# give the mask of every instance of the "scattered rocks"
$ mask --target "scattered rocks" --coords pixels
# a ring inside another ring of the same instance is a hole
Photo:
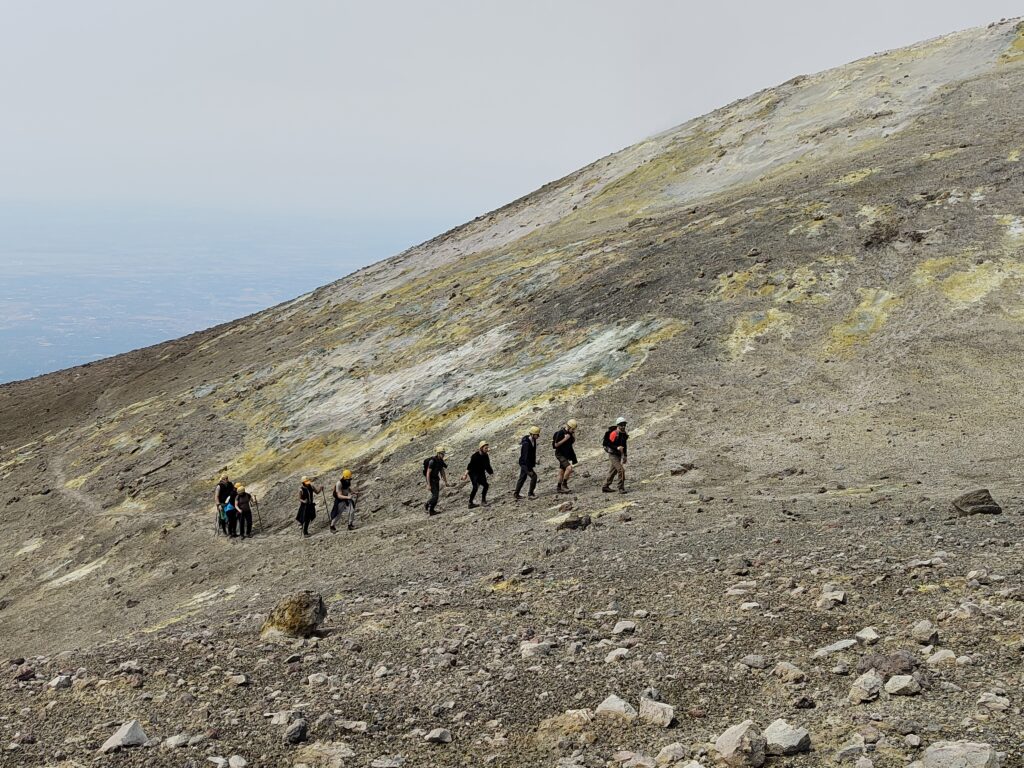
[[[958,517],[968,516],[978,514],[1002,514],[1002,508],[993,498],[988,489],[978,489],[963,494],[952,500],[952,507]]]
[[[108,738],[100,748],[100,753],[107,753],[117,751],[121,749],[141,746],[147,743],[149,739],[138,720],[132,720],[122,725],[113,735]]]
[[[310,637],[322,623],[326,617],[326,609],[320,594],[309,590],[305,590],[293,594],[280,601],[274,608],[263,624],[260,633],[261,639],[281,639],[301,637]]]
[[[714,745],[721,761],[726,765],[736,768],[760,768],[766,761],[766,741],[752,720],[747,720],[729,728],[717,738]]]
[[[781,719],[777,719],[768,726],[763,734],[766,741],[766,754],[771,755],[793,755],[809,751],[811,744],[810,734],[806,729],[793,726]]]

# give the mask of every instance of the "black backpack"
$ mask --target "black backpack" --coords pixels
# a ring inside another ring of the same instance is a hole
[[[565,438],[566,434],[566,430],[560,428],[554,435],[552,441],[552,447],[556,449],[558,448],[558,442]]]
[[[615,450],[615,446],[611,439],[612,434],[617,431],[617,427],[612,426],[608,428],[604,435],[602,443],[603,446],[606,450],[614,452]]]

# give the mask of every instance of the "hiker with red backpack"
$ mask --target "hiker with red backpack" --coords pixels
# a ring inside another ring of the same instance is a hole
[[[627,445],[628,440],[627,423],[625,418],[619,417],[614,426],[608,428],[603,439],[603,447],[609,458],[610,468],[606,481],[601,490],[607,493],[613,492],[611,485],[614,479],[618,478],[618,493],[625,493],[625,468],[628,450]]]
[[[442,479],[447,487],[449,485],[446,473],[447,464],[443,461],[447,450],[442,446],[438,446],[435,450],[435,455],[425,460],[423,464],[424,475],[427,480],[427,486],[431,494],[429,499],[424,506],[429,516],[436,514],[436,506],[438,502],[440,493],[440,484]]]

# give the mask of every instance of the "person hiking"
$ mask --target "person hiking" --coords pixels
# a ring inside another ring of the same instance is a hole
[[[217,508],[218,524],[220,530],[224,535],[229,535],[227,506],[234,508],[234,502],[236,494],[235,486],[231,482],[226,473],[221,476],[215,490],[215,500]]]
[[[347,530],[354,530],[355,512],[355,503],[356,495],[351,486],[352,472],[346,468],[342,473],[333,490],[334,503],[330,515],[330,528],[332,532],[336,532],[335,520],[344,513],[347,513]]]
[[[537,443],[541,429],[536,426],[531,426],[528,433],[521,439],[521,450],[519,459],[520,473],[514,495],[515,500],[522,500],[521,492],[527,478],[531,479],[528,493],[529,499],[537,498],[535,492],[537,481],[537,475],[534,469],[537,465],[536,454]]]
[[[252,505],[254,497],[246,491],[245,485],[236,482],[235,487],[237,494],[235,501],[235,505],[237,509],[239,531],[241,538],[252,538]]]
[[[443,479],[446,487],[449,485],[446,473],[447,465],[444,460],[447,450],[442,446],[438,446],[435,451],[435,455],[424,462],[424,473],[427,479],[427,486],[431,494],[430,498],[425,504],[425,508],[429,516],[436,514],[436,506],[439,500],[440,484]]]
[[[299,493],[300,506],[295,519],[301,524],[303,536],[309,536],[309,526],[316,516],[316,511],[315,494],[319,493],[323,490],[315,486],[310,477],[303,477],[301,483]]]
[[[472,484],[471,493],[469,499],[469,509],[488,505],[487,496],[489,484],[486,476],[494,473],[489,458],[489,445],[485,440],[479,443],[478,450],[471,455],[467,468],[462,480],[470,480]],[[476,504],[475,499],[478,489],[481,491],[481,505]]]
[[[609,457],[610,469],[605,483],[602,488],[602,492],[612,492],[611,483],[618,477],[618,493],[626,493],[625,486],[625,468],[628,450],[627,445],[628,440],[627,423],[625,418],[619,417],[614,426],[608,428],[603,439],[603,448]]]
[[[552,443],[559,466],[557,492],[564,494],[570,493],[568,482],[573,473],[573,466],[579,462],[574,449],[575,433],[579,423],[574,419],[570,419],[554,434]]]

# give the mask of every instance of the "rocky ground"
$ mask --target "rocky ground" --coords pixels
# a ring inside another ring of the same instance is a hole
[[[595,516],[588,528],[560,531],[553,493],[532,503],[504,501],[471,513],[451,498],[442,516],[391,523],[386,537],[373,523],[345,535],[322,532],[307,542],[309,562],[292,573],[295,585],[321,590],[329,609],[316,637],[281,643],[260,641],[259,628],[278,596],[263,593],[152,635],[107,642],[93,649],[9,661],[2,678],[4,765],[206,765],[211,758],[240,756],[251,765],[656,765],[714,764],[716,737],[749,718],[763,731],[778,718],[809,733],[809,752],[769,758],[769,765],[904,765],[937,741],[987,742],[1007,754],[1003,766],[1020,765],[1024,553],[1016,497],[1005,514],[956,517],[942,498],[919,486],[896,489],[813,489],[790,477],[769,495],[749,488],[719,488],[687,479],[696,470],[660,477],[632,496],[602,496],[591,480],[581,479],[573,510]],[[109,755],[96,752],[119,726],[138,719],[148,744]],[[287,532],[247,543],[255,558],[269,558]],[[628,701],[627,718],[596,711],[612,695]],[[463,546],[483,527],[496,533],[487,551]],[[644,697],[669,706],[643,708]]]
[[[1024,141],[1024,25],[1006,21],[786,82],[622,151],[438,238],[278,308],[166,344],[0,389],[0,654],[0,765],[169,765],[456,765],[558,766],[759,764],[766,750],[768,765],[1021,766],[1022,585],[1019,362],[1024,351]],[[466,489],[452,490],[439,517],[426,519],[420,464],[438,442],[448,445],[454,479],[481,438],[490,441],[496,470],[490,508],[467,510]],[[333,479],[343,466],[354,470],[360,510],[357,531],[317,535],[302,541],[293,522],[299,476]],[[318,637],[283,644],[260,640],[261,621],[284,595],[307,588],[321,592],[329,610]],[[265,529],[251,542],[215,537],[211,492],[222,470],[257,493]],[[631,419],[630,495],[601,494],[601,431],[618,414]],[[568,416],[580,420],[580,473],[572,499],[556,495],[548,438]],[[518,439],[533,422],[542,427],[542,498],[512,502]],[[991,489],[1004,513],[952,516],[949,500],[979,486]],[[120,740],[141,745],[99,752],[121,726]]]

